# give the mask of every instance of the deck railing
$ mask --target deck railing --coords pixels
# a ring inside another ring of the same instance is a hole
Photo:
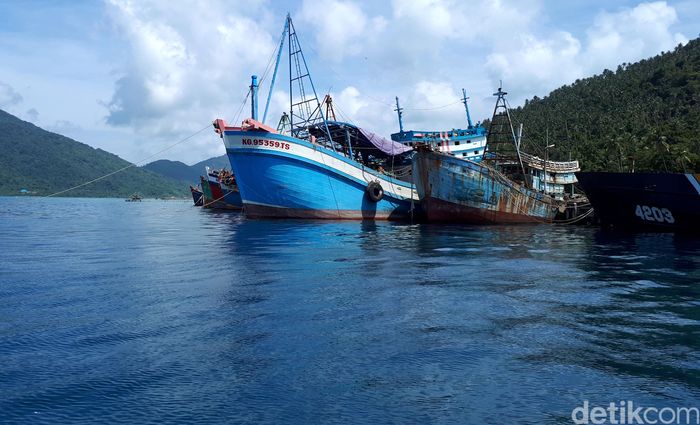
[[[579,161],[568,161],[564,162],[556,161],[548,161],[546,163],[547,172],[558,173],[572,173],[580,170]],[[521,152],[521,159],[530,167],[539,169],[543,169],[545,163],[544,159],[538,157],[527,153]]]

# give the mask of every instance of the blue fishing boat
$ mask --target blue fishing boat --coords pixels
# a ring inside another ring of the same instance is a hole
[[[239,126],[229,126],[221,119],[214,121],[215,131],[223,138],[227,154],[236,177],[246,215],[253,217],[274,217],[340,219],[405,219],[411,217],[417,202],[417,196],[410,179],[412,147],[384,138],[350,123],[330,119],[321,107],[291,19],[287,16],[277,56],[278,60],[270,89],[271,93],[285,38],[288,38],[290,70],[290,112],[284,114],[277,129],[265,125],[270,96],[262,120],[257,119],[257,77],[253,76],[251,87],[251,116]]]
[[[474,224],[523,223],[552,222],[559,206],[549,194],[532,189],[532,180],[526,171],[505,99],[506,93],[499,88],[493,116],[489,129],[485,152],[480,162],[460,158],[438,151],[428,144],[419,146],[413,160],[413,177],[424,214],[429,221],[457,222]]]
[[[413,130],[404,131],[403,124],[403,110],[400,106],[398,97],[396,97],[396,111],[398,115],[399,127],[400,131],[391,135],[391,139],[411,147],[423,145],[429,145],[436,151],[459,158],[466,159],[476,162],[481,161],[485,152],[487,133],[486,129],[479,121],[475,126],[472,122],[469,110],[466,90],[462,89],[462,103],[464,104],[468,125],[466,129],[454,129],[441,131],[429,130],[423,130],[419,131]]]

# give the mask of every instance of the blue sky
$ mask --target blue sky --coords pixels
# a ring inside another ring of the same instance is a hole
[[[188,2],[110,0],[102,1],[4,1],[0,1],[0,108],[26,120],[137,162],[208,125],[215,118],[234,119],[248,88],[251,73],[262,74],[277,45],[286,12],[291,12],[319,94],[330,92],[342,117],[386,136],[399,128],[392,107],[395,95],[401,98],[406,129],[449,129],[466,125],[460,98],[462,86],[468,90],[474,119],[488,118],[494,101],[490,96],[501,79],[514,106],[535,95],[541,97],[560,85],[657,54],[700,35],[700,1],[634,1],[456,0],[356,1],[352,0],[252,1],[203,0]],[[192,163],[223,152],[223,146],[212,132],[207,131],[157,156]],[[284,71],[273,93],[270,124],[275,125],[280,113],[289,108]],[[261,103],[268,91],[265,83],[261,90]]]

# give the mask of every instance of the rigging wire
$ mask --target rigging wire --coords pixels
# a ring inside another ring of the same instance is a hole
[[[410,108],[402,106],[402,110],[413,111],[429,111],[442,109],[458,104],[462,103],[461,100],[438,106],[426,108]],[[394,104],[386,102],[380,99],[374,97],[368,94],[364,94],[363,96],[369,99],[393,109],[395,106]]]
[[[407,111],[426,111],[443,109],[450,106],[462,103],[460,99],[459,101],[454,102],[439,106],[427,108],[411,108],[403,107],[401,108]],[[394,108],[394,104],[374,97],[368,94],[365,94],[362,96],[393,109]],[[341,81],[347,81],[347,78],[345,78],[341,75],[329,64],[325,63],[325,66]],[[308,47],[319,57],[319,52],[311,46]]]
[[[237,123],[243,110],[246,105],[251,92],[252,91],[248,90],[237,112],[233,121],[231,122],[236,123]]]

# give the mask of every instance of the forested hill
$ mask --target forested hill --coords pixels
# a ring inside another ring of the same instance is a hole
[[[143,168],[169,178],[183,182],[186,185],[191,184],[196,185],[199,181],[199,176],[205,174],[205,166],[209,166],[213,169],[223,169],[221,168],[231,169],[230,164],[226,155],[216,156],[189,166],[179,161],[163,160],[157,160],[141,167]]]
[[[58,134],[47,131],[0,110],[0,195],[18,195],[23,188],[35,195],[48,195],[83,183],[130,165],[130,163],[109,152],[89,146]],[[187,186],[138,167],[132,167],[97,182],[66,193],[61,196],[116,197],[125,197],[135,193],[148,197],[187,196]]]
[[[565,160],[571,158],[580,160],[583,170],[631,171],[633,163],[636,171],[645,170],[687,172],[700,172],[700,38],[672,50],[633,64],[621,64],[615,72],[606,69],[602,74],[580,80],[555,90],[543,99],[535,98],[526,102],[524,106],[513,110],[514,121],[524,123],[523,145],[526,151],[541,154],[546,142],[547,128],[549,132],[549,143],[557,145],[549,151],[551,158]]]

